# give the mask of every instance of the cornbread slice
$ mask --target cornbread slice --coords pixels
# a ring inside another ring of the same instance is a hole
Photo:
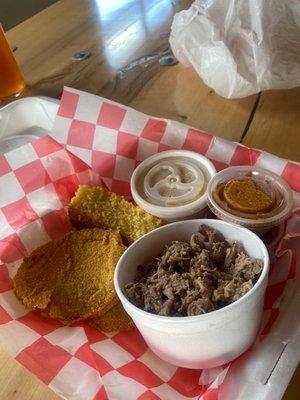
[[[116,264],[125,249],[120,235],[117,231],[96,228],[70,232],[60,239],[46,244],[38,248],[25,258],[14,279],[15,288],[14,289],[17,296],[28,309],[39,309],[44,315],[58,319],[64,323],[69,324],[75,321],[85,319],[94,315],[102,315],[117,303],[113,282],[113,277]]]
[[[123,238],[129,243],[131,243],[150,231],[162,225],[162,220],[147,213],[139,207],[128,202],[122,197],[102,187],[92,187],[83,185],[79,187],[68,208],[69,217],[72,224],[77,228],[96,227],[119,230]]]
[[[118,304],[113,307],[109,310],[102,316],[97,316],[90,318],[87,322],[93,327],[101,331],[111,332],[118,331],[122,331],[129,330],[134,327],[134,323],[128,314],[127,314],[122,305],[118,300]]]

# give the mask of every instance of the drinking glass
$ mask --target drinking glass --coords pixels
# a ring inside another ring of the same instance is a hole
[[[10,47],[8,43],[1,25],[0,26],[0,101],[5,100],[11,97],[17,97],[23,90],[25,86],[25,82],[21,72],[15,59]]]

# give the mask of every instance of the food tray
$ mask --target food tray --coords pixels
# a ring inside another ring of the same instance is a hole
[[[226,393],[226,399],[236,399],[279,400],[283,394],[299,361],[300,338],[299,325],[299,315],[298,311],[300,300],[299,278],[286,281],[288,287],[285,291],[285,296],[281,300],[280,308],[281,312],[273,326],[271,331],[266,338],[258,343],[248,356],[247,363],[243,362],[243,357],[234,363],[229,378],[224,381],[221,392]],[[0,109],[0,151],[4,153],[33,139],[45,136],[52,131],[54,121],[58,107],[58,102],[53,99],[36,97],[17,100]],[[55,130],[53,137],[70,151],[89,164],[93,161],[85,144],[81,147],[72,143],[63,143],[57,135],[66,138],[63,131]],[[221,383],[222,373],[215,371],[211,373],[219,375],[218,381],[213,381],[211,394]],[[210,373],[206,371],[201,377],[202,384],[211,383]],[[58,393],[68,399],[75,398],[65,392]],[[228,142],[228,147],[233,146],[232,142],[223,141],[222,146],[226,147]],[[265,167],[267,167],[266,160],[273,156],[264,156]],[[0,344],[6,349],[5,345],[0,337]],[[111,183],[111,179],[106,179],[107,186]],[[58,391],[55,385],[50,385],[54,390]],[[178,399],[184,399],[189,397],[183,397],[178,395]],[[106,104],[116,104],[108,101]],[[128,127],[133,128],[128,121]],[[215,140],[221,143],[220,138]],[[113,399],[122,399],[117,396]],[[207,397],[195,397],[206,399]],[[219,398],[225,399],[224,395]],[[60,110],[66,112],[70,110]]]
[[[45,97],[27,97],[12,102],[0,109],[0,153],[5,153],[22,145],[32,140],[37,139],[47,134],[51,131],[58,107],[59,103],[58,100]]]

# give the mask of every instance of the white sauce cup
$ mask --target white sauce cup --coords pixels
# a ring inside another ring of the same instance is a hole
[[[216,169],[210,160],[203,156],[195,152],[184,150],[171,150],[158,153],[144,160],[133,172],[130,183],[132,196],[137,205],[144,209],[145,211],[162,219],[167,222],[172,222],[184,219],[198,218],[202,217],[207,205],[207,186],[212,177],[216,174]],[[189,162],[201,170],[201,173],[204,179],[204,189],[200,196],[193,201],[183,204],[179,204],[170,206],[166,205],[159,205],[155,204],[143,196],[143,190],[139,183],[144,175],[154,166],[159,163],[165,163],[172,162],[172,160],[176,160],[178,162]]]

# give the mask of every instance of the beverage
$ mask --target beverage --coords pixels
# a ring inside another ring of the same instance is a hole
[[[0,100],[3,100],[13,96],[18,96],[23,90],[25,86],[25,82],[23,77],[12,52],[4,34],[4,32],[2,28],[0,24]]]

